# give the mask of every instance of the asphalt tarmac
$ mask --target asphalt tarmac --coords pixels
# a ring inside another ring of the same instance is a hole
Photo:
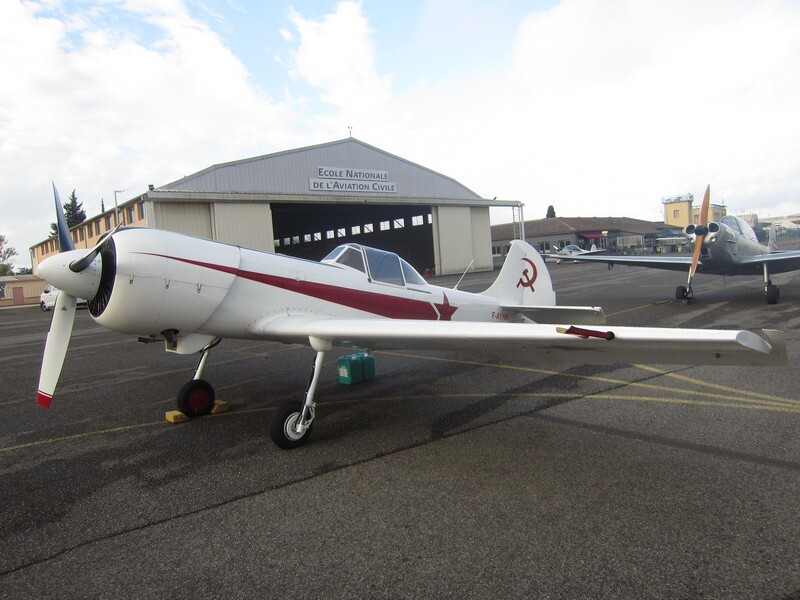
[[[542,369],[495,363],[464,352],[377,353],[377,380],[350,387],[337,383],[336,352],[329,354],[317,394],[317,419],[310,443],[292,452],[275,448],[268,435],[271,412],[287,399],[301,399],[314,355],[308,348],[226,340],[212,352],[205,375],[231,410],[176,426],[163,419],[181,385],[192,376],[197,358],[166,355],[160,345],[142,345],[94,325],[86,310],[79,310],[69,354],[52,408],[43,410],[33,402],[50,314],[31,307],[0,312],[0,598],[738,598],[786,600],[800,597],[800,392],[796,367],[800,345],[800,273],[773,277],[781,287],[781,303],[766,306],[758,278],[697,276],[695,305],[671,302],[680,273],[568,263],[550,266],[561,305],[603,305],[610,324],[723,328],[780,328],[787,332],[790,367],[574,366]],[[494,276],[476,273],[463,281],[461,289],[483,290]]]

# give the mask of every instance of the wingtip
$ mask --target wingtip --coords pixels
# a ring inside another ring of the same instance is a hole
[[[52,400],[52,395],[46,393],[39,390],[37,394],[36,400],[37,404],[46,408],[49,408]]]

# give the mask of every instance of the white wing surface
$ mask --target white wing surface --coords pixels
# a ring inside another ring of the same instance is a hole
[[[527,363],[582,363],[597,364],[622,363],[748,365],[781,366],[787,363],[785,333],[773,330],[762,330],[760,334],[742,330],[713,330],[600,326],[588,329],[562,325],[373,319],[338,319],[303,316],[282,316],[257,324],[251,332],[260,337],[288,342],[309,343],[309,337],[323,340],[335,346],[370,350],[409,349],[432,349],[483,352],[511,357],[516,361]]]

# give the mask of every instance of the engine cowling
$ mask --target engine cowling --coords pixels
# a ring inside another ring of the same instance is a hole
[[[160,230],[131,228],[118,231],[113,237],[113,246],[101,255],[103,266],[100,289],[90,304],[92,315],[100,325],[116,331],[148,338],[160,338],[166,330],[181,336],[194,332],[206,322],[224,299],[233,281],[240,262],[240,248],[234,246]]]

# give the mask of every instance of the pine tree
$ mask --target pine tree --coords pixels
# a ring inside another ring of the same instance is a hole
[[[553,205],[549,205],[547,211],[546,218],[555,218],[556,216],[555,210]]]
[[[85,211],[82,207],[82,203],[78,201],[74,188],[68,200],[68,201],[63,204],[64,214],[66,223],[68,229],[85,221],[86,217]],[[51,236],[57,236],[58,234],[57,223],[51,223]]]

